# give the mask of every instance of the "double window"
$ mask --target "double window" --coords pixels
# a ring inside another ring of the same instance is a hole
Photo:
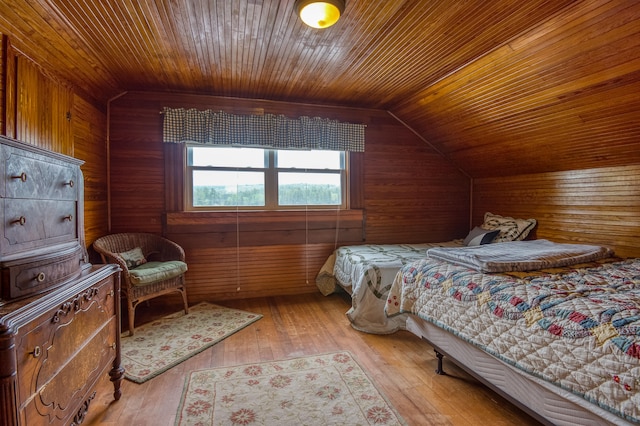
[[[197,210],[227,209],[234,208],[280,210],[300,208],[310,206],[317,208],[347,208],[347,154],[343,151],[305,150],[282,150],[242,147],[223,147],[187,145],[187,171],[185,180],[188,210]]]

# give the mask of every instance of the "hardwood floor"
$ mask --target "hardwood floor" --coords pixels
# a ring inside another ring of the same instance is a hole
[[[432,347],[409,332],[399,332],[389,335],[372,335],[353,330],[344,314],[350,306],[345,294],[325,297],[317,293],[299,296],[228,301],[219,304],[226,306],[262,314],[263,318],[203,352],[143,384],[137,384],[124,379],[122,387],[123,395],[119,402],[113,402],[113,388],[107,377],[101,382],[84,424],[93,425],[173,425],[181,396],[186,374],[193,370],[289,358],[343,350],[350,351],[409,425],[539,425],[536,421],[478,382],[445,358],[446,377],[434,373],[437,364]],[[180,310],[180,300],[165,302],[158,298],[147,306],[139,306],[135,325]]]

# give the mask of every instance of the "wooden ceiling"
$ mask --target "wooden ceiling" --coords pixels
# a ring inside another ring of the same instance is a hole
[[[171,91],[311,103],[387,110],[473,177],[479,177],[640,163],[640,4],[638,0],[461,0],[348,0],[342,20],[329,29],[317,30],[304,26],[294,13],[292,0],[0,0],[0,31],[8,35],[11,45],[48,70],[73,83],[78,91],[102,103],[126,91]]]

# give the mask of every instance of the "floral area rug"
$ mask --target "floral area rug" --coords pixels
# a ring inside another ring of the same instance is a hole
[[[262,315],[224,307],[207,303],[201,303],[190,307],[188,316],[181,311],[135,328],[135,334],[131,336],[126,332],[121,336],[122,365],[125,370],[125,377],[133,382],[142,383],[154,377],[215,344],[252,323],[260,319]]]
[[[176,418],[176,425],[266,425],[270,426],[305,425],[406,425],[375,386],[348,351],[287,360],[195,371],[187,377],[179,409]]]

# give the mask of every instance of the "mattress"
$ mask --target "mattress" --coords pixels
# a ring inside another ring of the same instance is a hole
[[[452,360],[495,391],[515,404],[543,423],[561,426],[635,425],[571,393],[530,375],[484,352],[477,347],[463,340],[427,321],[411,315],[406,322],[406,329],[426,341],[446,356],[453,353]]]
[[[389,293],[387,308],[388,316],[412,314],[437,326],[517,370],[532,380],[539,380],[583,400],[587,406],[595,406],[609,412],[621,421],[640,423],[640,263],[640,259],[621,260],[610,259],[546,270],[497,274],[484,274],[469,268],[441,261],[424,259],[401,268]]]

